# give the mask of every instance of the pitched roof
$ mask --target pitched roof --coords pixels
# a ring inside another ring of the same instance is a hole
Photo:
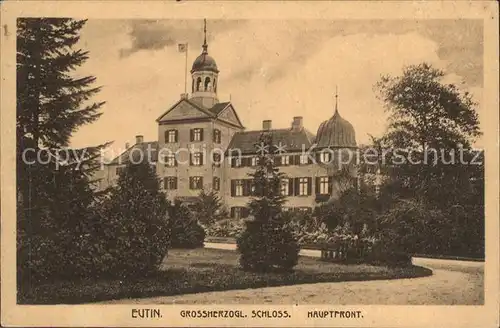
[[[153,162],[157,162],[158,152],[158,142],[143,142],[134,145],[126,150],[121,154],[112,160],[109,164],[112,165],[119,165],[126,164],[131,158],[134,163],[138,163],[140,160],[142,155],[143,160],[149,160]]]
[[[194,102],[189,100],[190,99],[180,99],[166,111],[159,116],[156,120],[157,122],[161,122],[163,117],[176,108],[180,103],[185,102],[189,104],[192,107],[209,116],[210,117],[214,117],[214,115],[208,110],[199,105]]]
[[[264,133],[271,133],[273,138],[273,142],[276,146],[281,144],[286,152],[302,151],[303,147],[307,150],[313,145],[314,139],[314,135],[305,129],[297,130],[289,128],[287,129],[276,129],[270,130],[244,131],[235,133],[228,147],[228,151],[231,150],[239,149],[242,154],[253,154],[257,152],[255,145],[259,142],[260,136]]]
[[[166,111],[159,117],[157,118],[156,122],[163,122],[162,118],[166,116],[170,112],[176,108],[181,102],[185,102],[194,108],[205,114],[211,118],[215,118],[226,108],[232,103],[228,102],[224,102],[215,104],[212,108],[206,108],[189,99],[181,99],[178,101]],[[243,127],[240,120],[239,120],[238,116],[235,111],[235,114],[240,126]]]
[[[231,103],[229,102],[224,102],[222,103],[218,103],[216,104],[211,108],[209,110],[212,114],[216,116]]]

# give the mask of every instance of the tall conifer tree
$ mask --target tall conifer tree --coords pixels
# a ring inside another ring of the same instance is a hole
[[[52,277],[54,272],[67,269],[72,265],[77,266],[75,254],[88,244],[83,240],[91,234],[91,225],[85,220],[92,220],[88,209],[95,199],[92,191],[90,177],[97,166],[97,157],[102,146],[69,150],[70,138],[77,129],[98,119],[103,102],[92,103],[91,98],[99,92],[100,88],[94,86],[95,76],[80,76],[74,71],[88,60],[88,52],[75,48],[80,37],[80,32],[86,21],[66,18],[20,18],[17,22],[17,160],[18,232],[18,273],[36,272],[41,278]]]
[[[281,192],[281,184],[285,175],[275,166],[275,156],[276,150],[271,134],[263,133],[260,139],[260,143],[256,146],[258,154],[258,165],[253,173],[249,174],[252,178],[253,197],[248,204],[253,220],[247,221],[245,230],[237,240],[237,247],[241,254],[240,263],[243,269],[253,271],[263,271],[278,270],[289,271],[297,264],[299,247],[284,219],[282,212],[283,205],[286,201],[286,197]]]

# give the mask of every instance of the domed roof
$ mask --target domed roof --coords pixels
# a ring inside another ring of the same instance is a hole
[[[316,137],[316,143],[318,148],[333,147],[356,147],[355,131],[351,123],[341,117],[336,109],[335,113],[329,120],[325,121],[319,126]]]
[[[219,72],[215,60],[210,56],[208,54],[204,48],[204,51],[197,57],[193,63],[191,72],[200,71],[211,71],[217,73]]]

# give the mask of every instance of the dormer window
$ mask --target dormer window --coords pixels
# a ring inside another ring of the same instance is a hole
[[[325,163],[325,164],[330,162],[331,160],[331,153],[327,152],[321,152],[320,155],[320,159],[321,163]]]
[[[231,158],[231,166],[234,167],[241,167],[242,163],[242,158],[240,156],[236,156]]]
[[[281,165],[286,166],[290,164],[290,157],[287,155],[285,155],[281,157]]]
[[[307,154],[301,154],[300,157],[300,165],[305,165],[309,163],[309,159]]]
[[[255,156],[251,158],[251,166],[255,166],[254,167],[258,165],[259,159],[257,156]]]

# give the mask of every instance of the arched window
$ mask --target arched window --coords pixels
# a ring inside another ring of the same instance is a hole
[[[204,88],[205,86],[204,90],[207,91],[211,91],[211,86],[210,79],[211,78],[207,77],[205,79]]]
[[[192,91],[193,93],[195,89],[194,88],[195,84],[193,83],[195,82],[193,78],[192,81]]]
[[[214,79],[213,84],[214,91],[216,94],[217,90],[217,79]]]
[[[196,91],[200,91],[202,83],[201,77],[198,77],[197,81],[196,90]]]

